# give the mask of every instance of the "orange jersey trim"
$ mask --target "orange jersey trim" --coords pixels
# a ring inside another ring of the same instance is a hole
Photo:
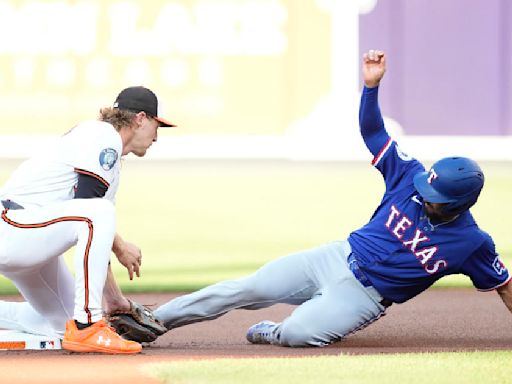
[[[2,218],[6,223],[15,227],[24,229],[43,228],[61,222],[73,221],[86,222],[89,229],[89,234],[86,246],[83,265],[84,269],[85,297],[84,311],[86,312],[89,324],[92,322],[92,317],[89,308],[89,299],[88,264],[90,248],[93,238],[93,223],[89,218],[77,216],[67,216],[44,222],[32,224],[22,224],[13,221],[6,216],[8,209],[4,209],[1,215]]]
[[[109,187],[109,183],[104,179],[98,175],[89,171],[88,171],[81,169],[76,168],[73,170],[77,173],[87,175],[95,178],[105,185],[108,189]]]

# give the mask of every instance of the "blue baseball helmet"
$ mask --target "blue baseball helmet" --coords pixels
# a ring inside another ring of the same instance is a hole
[[[468,209],[475,204],[484,185],[484,176],[482,170],[476,162],[468,158],[462,157],[447,157],[435,162],[428,172],[423,172],[416,174],[413,181],[416,189],[425,201],[433,203],[447,203],[443,209],[443,213],[456,215],[461,213]]]

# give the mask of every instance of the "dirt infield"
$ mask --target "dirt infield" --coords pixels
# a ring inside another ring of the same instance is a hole
[[[252,324],[264,319],[281,320],[293,310],[292,306],[280,305],[257,311],[234,311],[216,320],[191,325],[168,332],[144,350],[142,354],[133,356],[110,356],[91,354],[75,354],[64,351],[18,351],[0,352],[0,370],[3,382],[80,383],[108,382],[109,384],[135,382],[139,384],[157,382],[145,374],[140,368],[148,363],[185,359],[228,357],[274,357],[419,352],[493,350],[512,349],[512,317],[495,292],[482,293],[471,289],[431,289],[410,302],[390,307],[384,317],[364,330],[348,337],[343,341],[325,348],[287,348],[263,345],[251,345],[245,339],[245,331]],[[161,304],[172,298],[170,294],[152,295],[130,295],[136,300],[145,304]]]

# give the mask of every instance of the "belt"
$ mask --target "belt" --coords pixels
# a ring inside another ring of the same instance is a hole
[[[353,253],[348,256],[347,260],[349,268],[352,272],[354,276],[363,286],[367,288],[371,287],[375,289],[369,279],[359,266],[357,261]],[[387,307],[391,306],[393,302],[390,300],[383,298],[380,302],[381,305],[387,308]]]
[[[24,207],[11,200],[7,199],[8,200],[1,200],[1,203],[5,209],[14,210],[24,209]]]

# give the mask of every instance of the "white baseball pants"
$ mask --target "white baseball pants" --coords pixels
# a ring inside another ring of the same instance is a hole
[[[0,302],[0,328],[14,329],[37,334],[52,335],[63,335],[66,321],[73,318],[82,323],[95,322],[102,318],[102,297],[115,230],[115,208],[110,201],[103,199],[76,199],[57,203],[42,207],[17,210],[3,210],[0,220],[0,272],[14,283],[27,302],[21,303]],[[75,279],[71,274],[64,262],[62,254],[76,244],[74,255]]]
[[[315,248],[289,255],[268,263],[251,275],[240,279],[221,282],[172,300],[157,309],[154,314],[170,329],[201,321],[214,319],[234,309],[259,309],[278,303],[285,303],[299,305],[278,327],[274,335],[273,343],[285,346],[324,346],[336,341],[355,331],[363,328],[383,315],[386,308],[380,304],[382,297],[373,287],[364,287],[354,276],[347,264],[347,257],[352,253],[348,241],[338,241]]]

